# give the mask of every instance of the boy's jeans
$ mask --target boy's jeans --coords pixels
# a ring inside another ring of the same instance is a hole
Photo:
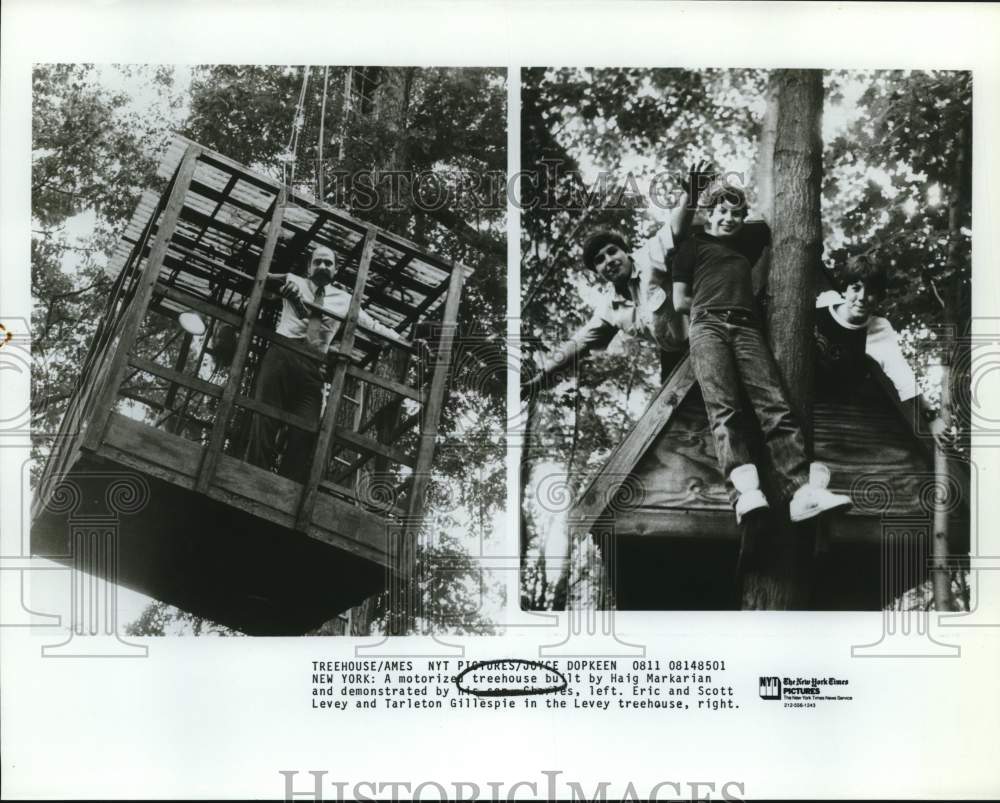
[[[745,424],[741,414],[740,387],[744,388],[757,416],[773,466],[777,488],[786,501],[798,488],[807,483],[809,466],[803,435],[786,400],[780,375],[759,325],[747,312],[733,311],[698,311],[693,314],[690,330],[690,352],[695,374],[701,388],[713,434],[719,464],[728,485],[730,472],[738,466],[754,462],[741,426]]]

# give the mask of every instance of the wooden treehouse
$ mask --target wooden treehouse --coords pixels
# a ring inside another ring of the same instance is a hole
[[[33,506],[32,552],[81,565],[69,536],[75,524],[108,515],[110,485],[127,475],[139,478],[118,520],[116,582],[201,616],[253,634],[301,634],[379,591],[410,570],[449,372],[461,290],[470,270],[397,236],[288,189],[279,182],[187,140],[176,137],[159,168],[169,185],[161,196],[145,193],[112,260],[115,282]],[[317,245],[331,246],[337,256],[334,284],[353,295],[326,360],[323,412],[318,422],[261,402],[255,395],[258,368],[267,349],[281,348],[309,357],[301,342],[275,333],[279,303],[264,290],[267,273],[302,272],[307,254]],[[246,461],[252,417],[267,416],[315,437],[307,479],[302,484]],[[364,328],[358,321],[360,308],[401,336],[400,344]]]
[[[569,528],[578,535],[591,533],[602,553],[605,577],[620,610],[740,609],[738,574],[741,550],[753,544],[742,540],[717,462],[707,412],[689,360],[685,356],[639,420],[578,497],[568,515]],[[852,510],[825,518],[814,545],[811,608],[822,610],[879,610],[891,604],[896,597],[926,579],[936,492],[933,441],[916,426],[911,405],[900,403],[892,385],[874,361],[868,360],[868,374],[846,395],[818,394],[813,403],[813,456],[831,468],[831,490],[853,496]],[[950,554],[968,554],[968,470],[956,460],[941,486],[949,512]],[[754,539],[768,537],[766,520]]]

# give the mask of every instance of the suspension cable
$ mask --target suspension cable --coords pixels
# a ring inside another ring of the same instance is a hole
[[[282,179],[284,184],[290,187],[294,180],[296,156],[299,137],[305,122],[304,105],[310,68],[309,66],[303,66],[303,80],[295,110],[289,142],[284,155],[282,170]]]
[[[324,184],[325,174],[323,158],[324,134],[324,127],[328,88],[329,66],[324,67],[323,87],[319,125],[317,161],[317,200],[322,204],[325,200],[325,189]]]

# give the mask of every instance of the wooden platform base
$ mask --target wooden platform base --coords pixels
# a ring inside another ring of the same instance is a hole
[[[294,507],[295,499],[277,500],[300,488],[297,484],[242,463],[243,485],[265,488],[252,512],[230,502],[231,494],[200,494],[178,481],[169,481],[149,471],[136,471],[142,458],[135,451],[126,461],[83,451],[66,474],[81,497],[61,511],[58,504],[37,505],[31,535],[32,552],[71,566],[74,561],[71,533],[117,532],[117,583],[206,618],[252,635],[300,635],[387,587],[386,545],[377,551],[373,533],[365,533],[365,549],[322,528],[313,527],[308,534],[291,529],[261,514],[261,505]],[[150,493],[135,513],[116,511],[108,499],[110,487],[124,477],[139,477]],[[341,527],[350,535],[351,521],[334,515],[329,526]],[[378,551],[381,561],[367,556]],[[394,534],[385,532],[382,538],[390,540]]]

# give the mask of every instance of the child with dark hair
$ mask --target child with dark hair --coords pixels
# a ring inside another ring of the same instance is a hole
[[[676,242],[686,237],[696,208],[697,190],[710,178],[708,162],[703,162],[691,167],[681,196],[667,220],[654,235],[633,249],[625,235],[615,228],[602,227],[591,230],[583,244],[583,263],[605,286],[605,291],[586,322],[524,386],[528,393],[541,387],[548,378],[563,372],[590,353],[606,349],[619,333],[645,341],[655,347],[660,357],[661,381],[665,379],[684,355],[686,335],[683,318],[675,313],[671,301],[671,285],[668,263]]]
[[[737,522],[750,512],[768,507],[753,460],[744,426],[741,397],[744,390],[760,424],[783,502],[788,501],[790,518],[796,523],[851,504],[849,497],[828,491],[830,471],[823,463],[808,463],[804,436],[788,404],[778,369],[766,342],[752,288],[751,269],[771,239],[765,224],[746,225],[747,203],[742,189],[719,181],[705,191],[699,203],[707,210],[705,229],[678,246],[673,265],[673,302],[677,312],[690,312],[690,355],[710,420],[720,468],[730,483]]]
[[[900,349],[897,334],[888,320],[874,314],[885,297],[888,282],[885,266],[872,254],[866,253],[851,257],[839,272],[838,278],[843,289],[842,294],[834,290],[821,293],[817,299],[815,334],[817,350],[817,379],[821,388],[830,393],[848,393],[865,374],[865,358],[872,358],[892,382],[901,402],[916,400],[933,436],[940,441],[946,427],[919,392],[915,376]]]

